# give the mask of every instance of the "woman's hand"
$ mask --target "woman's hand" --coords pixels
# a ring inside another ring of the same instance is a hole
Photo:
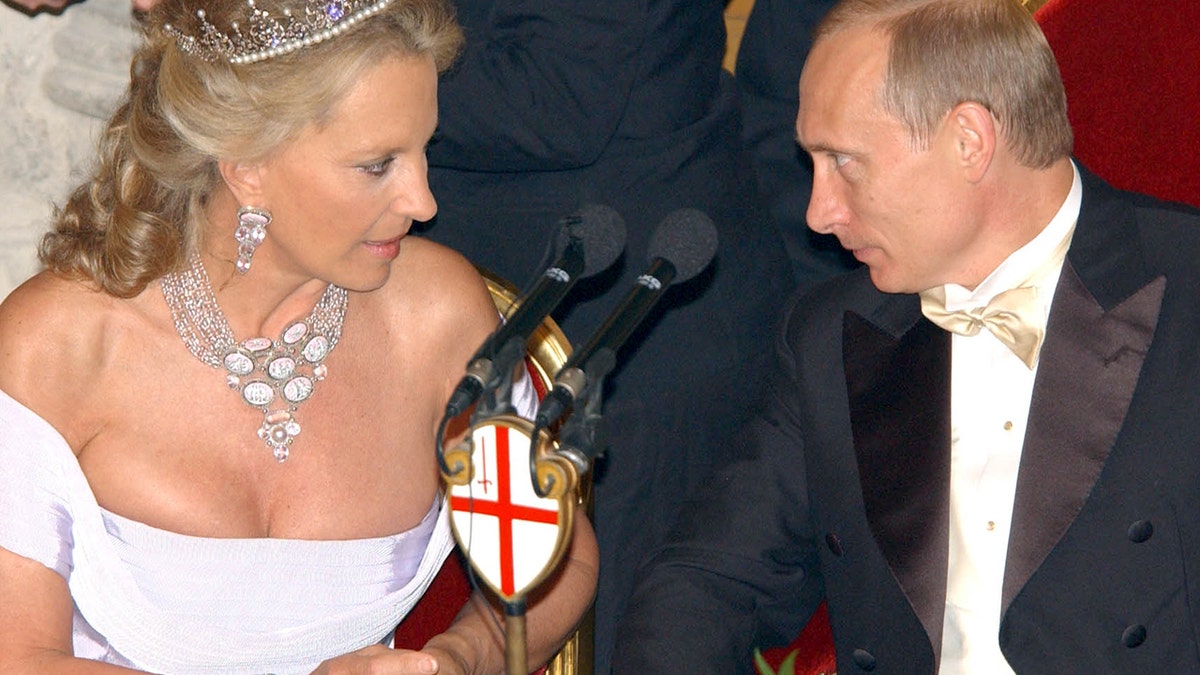
[[[32,15],[44,11],[52,13],[60,12],[71,0],[3,0],[4,3],[27,14]]]
[[[382,645],[373,645],[324,662],[311,675],[466,675],[465,671],[447,654],[435,650],[423,651],[415,651],[391,649]]]
[[[0,0],[0,1],[26,14],[33,15],[41,12],[60,13],[68,4],[72,4],[73,0]],[[148,12],[159,0],[131,0],[131,8],[138,12]]]

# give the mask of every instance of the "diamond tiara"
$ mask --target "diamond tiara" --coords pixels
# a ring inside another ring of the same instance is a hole
[[[235,21],[231,23],[229,33],[222,32],[207,20],[206,12],[202,9],[195,11],[199,22],[199,35],[188,35],[168,23],[163,29],[175,37],[181,51],[208,61],[223,59],[238,65],[257,62],[285,54],[322,42],[343,32],[391,4],[395,0],[309,0],[302,17],[297,17],[289,10],[284,10],[282,18],[275,18],[267,11],[257,7],[254,0],[246,0],[249,13],[245,28]]]

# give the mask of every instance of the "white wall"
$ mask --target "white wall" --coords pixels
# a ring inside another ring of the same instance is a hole
[[[65,10],[60,16],[42,15],[31,18],[0,4],[0,300],[37,269],[36,244],[58,203],[86,176],[94,153],[94,143],[102,125],[126,87],[130,58],[136,39],[128,0],[88,0]]]

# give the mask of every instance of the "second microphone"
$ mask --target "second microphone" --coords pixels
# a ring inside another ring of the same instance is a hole
[[[549,427],[561,419],[579,399],[587,395],[616,366],[616,352],[646,317],[671,284],[687,281],[705,269],[714,256],[718,245],[716,228],[706,214],[696,209],[680,209],[668,215],[654,231],[649,246],[649,266],[637,279],[633,288],[584,347],[571,356],[556,376],[553,388],[539,406],[535,423],[540,427]],[[587,457],[571,457],[569,449],[563,448],[564,453],[584,471],[595,450],[587,449],[581,453]]]

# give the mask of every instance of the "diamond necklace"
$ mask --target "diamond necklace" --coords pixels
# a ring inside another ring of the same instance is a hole
[[[299,404],[310,398],[317,382],[325,378],[327,371],[324,360],[336,345],[341,334],[347,303],[347,290],[330,284],[307,317],[286,327],[278,340],[258,336],[238,343],[216,300],[209,278],[197,254],[186,271],[166,274],[160,282],[163,294],[171,311],[176,330],[190,352],[203,363],[226,371],[226,382],[249,405],[261,411],[265,417],[257,433],[281,463],[287,459],[290,445],[302,429],[293,416]]]

